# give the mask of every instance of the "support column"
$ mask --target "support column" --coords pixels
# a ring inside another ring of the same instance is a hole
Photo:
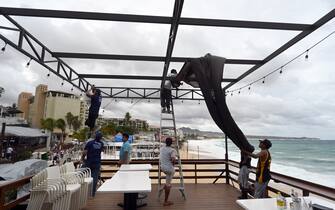
[[[225,136],[225,159],[226,163],[225,163],[226,179],[226,184],[229,184],[230,173],[229,172],[229,167],[228,160],[229,162],[228,153],[228,141],[226,133]]]

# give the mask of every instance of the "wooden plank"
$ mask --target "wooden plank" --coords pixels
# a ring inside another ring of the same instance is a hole
[[[236,200],[239,195],[239,191],[229,185],[223,184],[185,184],[185,190],[187,199],[185,201],[182,197],[179,191],[175,190],[171,191],[171,195],[170,200],[174,202],[174,205],[167,207],[162,206],[164,195],[162,195],[160,201],[158,201],[157,196],[157,185],[152,185],[152,192],[148,194],[148,198],[144,200],[149,205],[140,209],[143,210],[154,210],[167,209],[190,210],[241,210],[243,209],[236,204]],[[83,210],[114,210],[120,209],[116,204],[123,201],[123,194],[101,194],[97,193],[95,198],[89,200],[87,206]]]

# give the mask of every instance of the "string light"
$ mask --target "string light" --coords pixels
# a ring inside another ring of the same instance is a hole
[[[61,86],[65,85],[64,84],[64,80],[61,82]]]
[[[50,70],[49,73],[48,72],[47,77],[50,77]]]
[[[115,102],[117,102],[117,99],[115,99]]]
[[[1,49],[2,52],[5,52],[7,44],[6,42],[5,44]]]
[[[26,67],[27,68],[29,68],[30,64],[32,60],[32,58],[29,58],[31,59],[27,62]]]
[[[233,96],[233,92],[231,92],[231,96]]]
[[[131,99],[131,103],[133,103],[133,99]]]
[[[262,81],[263,85],[265,83],[265,79],[269,76],[273,74],[278,71],[281,75],[283,72],[283,68],[288,65],[302,56],[304,56],[307,61],[309,57],[309,51],[331,36],[331,35],[335,34],[335,31],[333,31],[319,41],[317,42],[306,50],[302,52],[288,61],[284,64],[265,75],[243,86],[226,92],[227,93],[232,93],[236,91],[237,92],[238,90],[239,94],[241,90],[245,88],[248,88],[248,90],[251,90],[251,85],[260,81]],[[228,95],[226,94],[225,94],[226,96]]]
[[[71,91],[75,90],[74,89],[72,85]]]
[[[200,104],[200,99],[198,102],[199,106]]]
[[[150,99],[148,99],[149,104],[150,103]]]
[[[239,95],[241,92],[241,90],[239,90],[238,93]]]
[[[183,103],[183,100],[181,100],[181,103]]]

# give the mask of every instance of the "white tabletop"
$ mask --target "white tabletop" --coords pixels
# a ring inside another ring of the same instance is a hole
[[[97,192],[105,193],[109,192],[110,193],[132,193],[147,192],[151,192],[151,181],[149,177],[149,171],[118,171],[112,178],[108,180],[100,186]]]
[[[150,164],[124,164],[120,167],[119,171],[148,171],[152,169],[152,165]]]
[[[238,200],[236,201],[238,205],[247,210],[277,210],[276,198],[267,198],[263,199],[252,199]],[[325,206],[329,208],[333,208],[335,210],[335,203],[315,197],[303,197],[305,201],[307,204],[311,201],[313,203]],[[290,206],[289,203],[291,202],[291,198],[286,198],[287,202],[287,210],[290,210]],[[304,202],[302,199],[302,206]]]

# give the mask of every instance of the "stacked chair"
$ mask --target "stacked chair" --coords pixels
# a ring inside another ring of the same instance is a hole
[[[32,176],[31,182],[32,186],[30,198],[27,209],[28,210],[78,210],[86,205],[88,195],[91,194],[88,189],[92,189],[92,185],[93,181],[91,177],[90,170],[86,168],[79,170],[75,170],[74,164],[71,162],[65,164],[61,166],[57,166],[49,167],[40,172],[33,177]]]

